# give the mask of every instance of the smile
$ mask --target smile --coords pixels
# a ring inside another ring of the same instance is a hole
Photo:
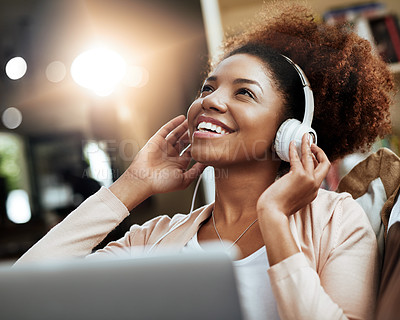
[[[218,138],[235,132],[235,130],[231,128],[226,124],[214,118],[202,115],[197,119],[197,124],[196,129],[193,136],[199,138]]]
[[[200,122],[197,127],[197,130],[201,132],[212,132],[223,135],[228,134],[228,132],[220,126],[213,124],[212,123],[203,121],[204,122]]]

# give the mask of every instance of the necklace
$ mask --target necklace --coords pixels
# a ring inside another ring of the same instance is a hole
[[[258,218],[254,220],[242,233],[231,245],[228,249],[229,250],[234,246],[245,233],[257,222]],[[225,247],[222,239],[216,227],[214,215],[214,211],[212,211],[212,217],[214,229],[220,241],[223,248],[225,249]]]

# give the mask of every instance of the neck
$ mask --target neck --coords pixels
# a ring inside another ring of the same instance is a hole
[[[218,219],[223,221],[225,225],[233,224],[239,221],[245,221],[257,218],[256,205],[261,194],[275,181],[280,162],[278,161],[272,161],[266,162],[258,161],[249,163],[231,166],[223,168],[215,168],[215,203],[214,212]]]

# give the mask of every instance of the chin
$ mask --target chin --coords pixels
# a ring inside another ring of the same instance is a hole
[[[206,166],[221,167],[229,165],[232,162],[227,155],[222,152],[220,153],[215,152],[215,150],[212,150],[200,147],[194,146],[192,146],[191,153],[192,158],[197,162],[206,165]]]

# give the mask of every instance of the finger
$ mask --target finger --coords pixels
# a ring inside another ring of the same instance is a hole
[[[165,139],[166,139],[166,141],[173,145],[177,144],[176,143],[181,137],[183,135],[187,132],[188,128],[188,123],[186,119],[184,122],[183,122],[170,132]]]
[[[318,162],[318,164],[315,170],[315,176],[318,180],[322,182],[323,179],[325,178],[329,171],[330,167],[330,162],[324,151],[320,148],[314,144],[311,147],[311,149],[316,158]]]
[[[180,154],[182,154],[190,144],[189,133],[187,129],[186,131],[179,139],[176,143],[176,145]]]
[[[185,120],[185,116],[183,115],[179,115],[168,122],[160,128],[156,134],[162,136],[160,137],[166,138],[168,134]]]
[[[302,167],[301,161],[296,148],[295,143],[294,141],[291,141],[289,145],[289,155],[291,171]]]
[[[314,165],[314,169],[318,166],[318,162],[314,154],[312,152],[312,156]]]
[[[309,141],[310,137],[308,133],[305,133],[302,138],[301,150],[302,154],[301,159],[305,171],[311,174],[314,174],[314,161],[312,155],[312,153],[310,147],[310,143]]]
[[[199,163],[195,163],[192,167],[183,174],[183,184],[184,188],[185,188],[191,184],[197,177],[199,177],[206,167],[206,165]]]

